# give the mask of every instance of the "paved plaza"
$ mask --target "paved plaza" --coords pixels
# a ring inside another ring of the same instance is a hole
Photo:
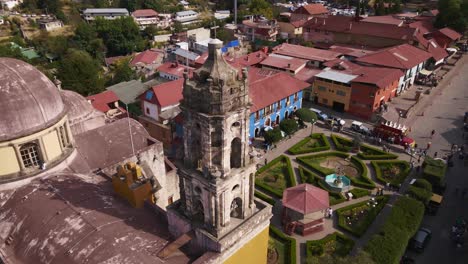
[[[437,151],[440,157],[449,152],[451,144],[463,144],[462,136],[463,116],[464,112],[468,110],[468,74],[467,56],[463,56],[433,91],[416,105],[414,110],[410,112],[407,118],[402,118],[400,123],[412,128],[410,135],[417,142],[420,147],[425,147],[428,142],[432,143],[428,155],[432,155]],[[433,233],[433,237],[425,252],[421,254],[407,253],[417,260],[417,263],[465,263],[468,258],[468,247],[457,248],[449,238],[449,231],[456,218],[461,216],[468,220],[468,211],[466,205],[468,195],[464,198],[455,195],[455,188],[468,188],[468,174],[463,171],[467,169],[462,160],[456,159],[454,167],[449,169],[447,176],[447,188],[441,208],[436,216],[425,216],[422,226],[430,228]],[[391,210],[391,206],[398,196],[405,192],[410,180],[417,175],[412,174],[406,178],[400,192],[384,191],[393,196],[362,237],[356,238],[337,228],[336,219],[326,219],[325,227],[323,231],[303,237],[298,235],[292,235],[297,241],[297,259],[305,264],[305,241],[310,240],[316,240],[336,231],[344,233],[356,241],[355,250],[365,245],[372,235],[377,232]],[[286,155],[291,161],[295,174],[297,183],[301,183],[298,171],[299,165],[296,160],[297,156],[288,154],[287,150],[292,146],[310,134],[311,130],[310,126],[299,131],[293,136],[278,143],[276,147],[263,155],[269,162],[280,155]],[[276,203],[273,210],[275,215],[271,222],[274,226],[281,227],[280,218],[282,208],[280,203]],[[402,147],[393,145],[392,151],[399,156],[400,160],[410,161],[410,155],[404,152]],[[368,196],[331,206],[334,210],[369,199]],[[313,129],[313,133],[323,133],[328,136],[331,134],[330,130],[321,124],[316,124]],[[353,119],[351,115],[334,113],[331,109],[322,108],[327,113],[343,117],[347,122],[348,127]],[[375,182],[377,187],[383,187],[375,179],[374,170],[370,168],[369,161],[364,161],[369,170],[369,177]],[[434,137],[430,139],[430,132],[433,128],[436,132]],[[346,134],[340,133],[339,136],[351,138]]]

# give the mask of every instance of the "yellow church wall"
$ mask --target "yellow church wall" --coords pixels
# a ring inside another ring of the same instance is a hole
[[[1,162],[0,171],[0,175],[5,175],[18,172],[20,171],[20,167],[17,160],[14,148],[12,147],[2,147],[4,148],[0,148],[0,158]]]
[[[62,151],[58,137],[58,135],[56,131],[52,131],[52,132],[42,137],[43,143],[45,147],[45,150],[48,160],[51,161],[59,157],[62,152]]]
[[[267,227],[262,231],[239,250],[233,255],[227,259],[224,263],[227,264],[240,264],[238,263],[247,264],[262,264],[267,263],[267,254],[269,234],[269,228]]]

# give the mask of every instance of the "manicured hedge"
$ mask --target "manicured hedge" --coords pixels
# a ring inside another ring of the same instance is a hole
[[[332,174],[336,171],[334,169],[324,168],[320,166],[309,161],[309,160],[314,159],[323,158],[321,157],[335,156],[343,158],[348,158],[349,154],[343,152],[333,151],[329,151],[331,152],[327,152],[311,155],[299,157],[296,158],[299,162],[309,167],[315,172],[319,173],[321,176],[325,176],[331,174]]]
[[[354,246],[355,242],[351,239],[342,234],[338,233],[339,232],[334,232],[319,240],[309,241],[306,242],[306,254],[307,258],[314,256],[322,256],[325,252],[324,246],[331,241],[335,240],[344,245],[339,250],[335,249],[333,253],[335,255],[343,257],[347,256],[350,253]]]
[[[446,165],[443,161],[439,160],[432,159],[431,157],[426,157],[424,161],[422,166],[423,170],[423,178],[430,182],[433,186],[441,186],[446,173],[447,166]]]
[[[328,140],[324,134],[322,133],[315,133],[305,138],[293,146],[288,150],[291,154],[295,155],[309,153],[322,151],[329,150],[330,148],[330,144]],[[305,145],[312,139],[316,139],[319,141],[317,142],[319,146],[315,147],[301,148]]]
[[[353,198],[355,199],[370,195],[371,193],[371,191],[363,189],[358,188],[354,188],[349,191],[353,194]]]
[[[368,176],[368,171],[367,167],[361,160],[354,156],[351,156],[351,157],[350,161],[360,170],[360,174],[359,177],[350,177],[350,179],[354,186],[370,189],[371,189],[375,188],[375,184]]]
[[[289,264],[296,264],[296,240],[286,235],[280,230],[272,225],[270,225],[269,234],[273,238],[278,240],[285,245],[285,258],[286,258],[284,263]]]
[[[410,172],[410,166],[408,162],[400,160],[390,160],[388,161],[371,161],[371,165],[372,165],[376,173],[376,178],[383,183],[390,183],[391,186],[397,187],[404,182],[404,181],[409,174]],[[390,164],[394,164],[399,166],[400,168],[400,172],[398,176],[399,177],[397,177],[391,181],[389,181],[384,178],[383,177],[381,167],[378,165],[388,165]]]
[[[401,257],[405,251],[409,240],[417,231],[420,225],[424,215],[424,206],[421,202],[409,197],[401,196],[393,205],[392,210],[387,218],[385,223],[379,232],[371,237],[364,249],[370,254],[375,262],[381,264],[395,264],[399,263]]]
[[[337,150],[345,152],[349,152],[353,149],[354,145],[352,140],[342,137],[338,136],[334,134],[331,134],[331,138],[335,145]]]
[[[275,204],[275,200],[269,196],[260,192],[256,191],[254,193],[255,196],[264,201],[274,206]]]
[[[398,158],[398,156],[394,154],[388,153],[384,151],[374,147],[368,145],[362,144],[360,147],[361,153],[360,151],[357,155],[360,159],[365,160],[385,160],[394,159]]]
[[[418,179],[408,188],[407,193],[410,197],[412,197],[426,204],[428,203],[432,196],[432,185],[426,180],[422,179]]]
[[[376,197],[376,201],[378,202],[377,206],[370,211],[362,221],[364,221],[360,226],[356,227],[351,227],[346,224],[346,217],[344,214],[344,212],[360,207],[367,204],[369,200],[354,204],[338,209],[336,212],[338,216],[338,226],[358,237],[361,237],[366,231],[383,208],[388,201],[390,196],[386,195],[384,196],[380,196]]]
[[[256,175],[266,171],[268,169],[277,163],[282,162],[286,162],[288,172],[286,176],[284,174],[287,187],[291,187],[296,185],[296,181],[292,166],[290,161],[288,157],[281,155],[270,162],[266,165],[262,167],[257,171]],[[262,190],[275,196],[279,198],[282,198],[282,190],[275,189],[268,185],[256,179],[255,183],[257,187],[258,187]]]
[[[339,192],[337,192],[331,191],[325,181],[319,176],[301,166],[299,166],[299,172],[302,183],[308,183],[320,188],[328,192],[329,193],[329,197],[330,205],[335,205],[343,202],[347,199]]]

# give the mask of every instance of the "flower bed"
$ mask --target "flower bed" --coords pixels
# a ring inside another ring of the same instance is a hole
[[[311,134],[310,136],[305,138],[293,146],[288,150],[290,154],[296,155],[300,154],[311,153],[320,151],[329,150],[330,148],[330,144],[328,140],[324,134],[322,133]]]
[[[391,196],[380,196],[375,199],[377,205],[372,204],[371,200],[366,201],[358,203],[342,208],[338,209],[336,212],[338,216],[338,226],[348,231],[352,234],[358,237],[362,236],[366,231],[367,229],[372,223],[378,214],[383,208]]]
[[[336,134],[331,134],[331,138],[336,147],[337,150],[345,152],[349,152],[354,148],[354,144],[352,140],[342,137],[335,135]]]
[[[346,200],[344,196],[340,193],[331,191],[323,179],[319,176],[301,166],[299,166],[299,172],[301,179],[302,183],[308,183],[327,191],[329,193],[329,197],[330,205],[333,205],[341,203],[345,201]]]
[[[390,183],[391,186],[397,187],[402,184],[405,179],[410,173],[410,166],[408,162],[399,160],[392,160],[388,161],[370,161],[376,173],[376,177],[380,182],[385,183]]]
[[[374,147],[372,147],[368,145],[362,144],[360,147],[360,151],[357,155],[360,159],[365,160],[385,160],[394,159],[398,158],[398,156],[394,154],[388,153],[384,151]]]
[[[271,194],[279,198],[281,198],[284,190],[289,187],[295,186],[296,182],[295,177],[289,158],[283,155],[281,155],[269,163],[258,170],[256,174],[255,185],[267,193]]]
[[[373,235],[364,248],[371,256],[375,263],[384,264],[390,264],[399,263],[401,257],[405,251],[409,240],[417,231],[420,225],[424,215],[424,205],[420,202],[412,198],[400,196],[397,201],[393,204],[392,209],[383,226],[379,232]]]
[[[306,241],[306,255],[308,259],[312,256],[317,256],[319,257],[325,255],[325,254],[338,256],[343,257],[347,256],[351,251],[354,246],[355,242],[351,239],[342,234],[336,232],[326,236],[322,239],[313,241]]]
[[[271,238],[275,241],[276,247],[279,252],[280,258],[282,257],[283,258],[279,260],[279,263],[291,264],[295,264],[296,262],[296,240],[284,234],[282,231],[271,225],[270,226],[269,232],[270,238]]]

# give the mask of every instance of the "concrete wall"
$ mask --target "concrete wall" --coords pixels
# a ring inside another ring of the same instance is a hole
[[[349,112],[357,116],[367,119],[371,119],[374,113],[379,110],[381,100],[386,103],[387,103],[389,99],[395,97],[398,88],[399,80],[395,80],[386,87],[378,89],[377,87],[365,84],[359,83],[352,83],[352,89],[351,102]]]
[[[157,121],[159,120],[159,111],[158,106],[149,102],[143,100],[143,113],[144,115],[153,119]]]
[[[298,91],[298,100],[294,102],[294,94],[289,96],[290,100],[290,104],[288,107],[286,104],[286,98],[280,99],[280,108],[277,108],[276,102],[273,104],[271,113],[266,115],[265,114],[265,110],[263,109],[258,110],[259,114],[259,118],[257,120],[255,112],[250,114],[250,118],[249,137],[254,139],[255,135],[255,131],[259,132],[265,127],[265,123],[270,119],[270,126],[278,119],[276,119],[279,115],[279,121],[284,120],[286,112],[290,115],[292,113],[296,110],[301,108],[302,106],[303,91]]]
[[[267,263],[267,256],[269,233],[269,228],[265,228],[265,229],[247,243],[239,250],[223,262],[226,264],[251,263],[261,264],[262,263]]]
[[[20,170],[20,166],[16,156],[14,148],[9,146],[4,146],[6,147],[0,148],[0,158],[2,162],[2,166],[0,166],[0,175],[7,175],[13,173],[19,172]]]
[[[59,140],[59,136],[57,132],[58,131],[52,131],[48,134],[43,136],[42,138],[44,146],[46,146],[45,151],[48,160],[53,160],[57,158],[62,152],[61,146]]]

